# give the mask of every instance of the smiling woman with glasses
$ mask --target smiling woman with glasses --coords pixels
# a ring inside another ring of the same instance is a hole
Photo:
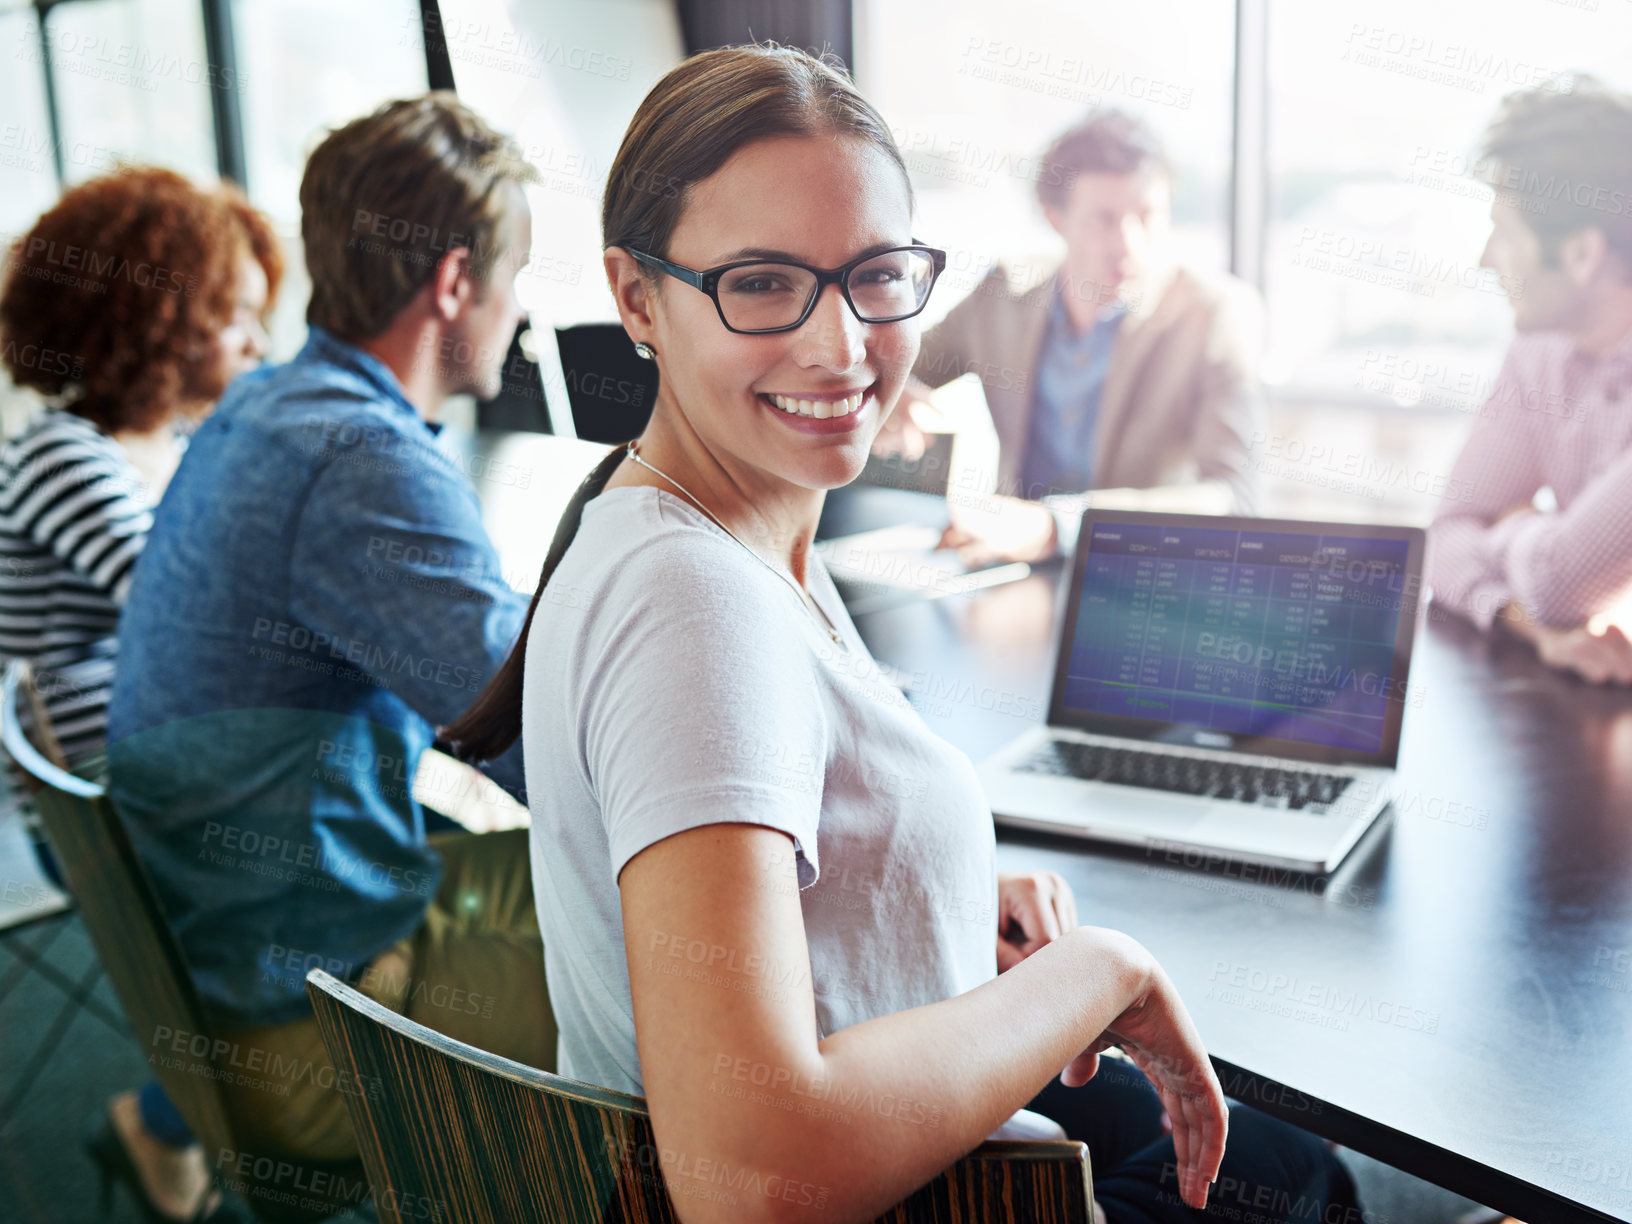
[[[531,864],[564,1076],[647,1096],[665,1176],[683,1192],[681,1165],[753,1170],[796,1192],[774,1199],[676,1195],[687,1224],[743,1219],[869,1221],[987,1137],[1078,1137],[1089,1144],[1099,1203],[1111,1224],[1193,1220],[1223,1159],[1227,1112],[1215,1075],[1175,988],[1142,946],[1118,933],[1079,925],[1069,887],[1054,873],[997,874],[993,822],[969,758],[933,734],[869,655],[811,544],[826,492],[856,478],[920,347],[918,320],[946,256],[912,240],[913,190],[888,126],[835,65],[783,47],[737,47],[699,54],[668,73],[639,107],[610,170],[603,203],[604,265],[625,331],[662,374],[648,429],[591,472],[562,519],[519,642],[502,671],[442,739],[467,759],[491,759],[521,736],[531,800]],[[1319,1142],[1261,1116],[1235,1114],[1234,1175],[1287,1204],[1353,1207],[1342,1169]],[[1115,1044],[1136,1061],[1099,1072],[1099,1054]]]

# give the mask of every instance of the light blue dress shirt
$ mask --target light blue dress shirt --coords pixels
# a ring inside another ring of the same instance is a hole
[[[1127,310],[1121,302],[1107,304],[1092,327],[1078,334],[1069,318],[1061,293],[1055,293],[1036,372],[1034,394],[1019,494],[1034,501],[1050,494],[1074,494],[1090,489],[1100,400],[1117,333]]]

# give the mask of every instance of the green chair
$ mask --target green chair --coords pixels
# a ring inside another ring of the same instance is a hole
[[[644,1099],[566,1079],[462,1044],[399,1015],[318,969],[307,975],[307,988],[333,1066],[357,1088],[345,1096],[381,1222],[435,1220],[453,1224],[668,1224],[677,1218],[660,1169]],[[1078,1142],[986,1142],[880,1218],[883,1224],[1087,1224],[1092,1220],[1090,1169],[1086,1147]]]
[[[290,1222],[326,1218],[367,1198],[362,1168],[355,1163],[336,1165],[278,1159],[275,1153],[245,1152],[238,1142],[217,1077],[221,1072],[212,1056],[213,1039],[179,947],[104,786],[66,771],[46,758],[24,732],[18,714],[20,700],[32,709],[35,734],[54,744],[27,662],[11,661],[0,687],[0,743],[38,787],[33,795],[45,832],[90,938],[137,1041],[163,1089],[204,1148],[207,1162],[264,1220]],[[289,1193],[295,1182],[327,1186],[328,1194]]]

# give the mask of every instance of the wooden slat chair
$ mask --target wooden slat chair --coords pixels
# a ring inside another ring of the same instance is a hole
[[[451,1224],[667,1224],[677,1219],[662,1173],[644,1099],[570,1080],[463,1044],[401,1016],[320,970],[312,970],[305,980],[335,1070],[355,1086],[345,1097],[381,1221],[391,1223],[433,1219]],[[1092,1220],[1090,1171],[1086,1146],[1073,1142],[987,1142],[881,1217],[878,1224],[1087,1224]],[[741,1198],[757,1191],[741,1174],[700,1169],[694,1191]],[[818,1187],[797,1187],[792,1201],[817,1197]],[[764,1179],[756,1188],[774,1193],[788,1185]]]
[[[0,744],[38,785],[33,797],[48,839],[96,952],[156,1079],[204,1148],[207,1163],[267,1221],[290,1222],[326,1218],[366,1197],[363,1171],[358,1163],[334,1164],[291,1161],[270,1153],[245,1151],[237,1141],[218,1079],[214,1042],[179,947],[121,821],[101,784],[69,773],[44,757],[24,732],[18,717],[18,701],[28,702],[34,713],[34,733],[53,740],[40,703],[34,700],[32,673],[26,661],[9,662],[0,691]],[[290,1194],[294,1184],[325,1186],[341,1195]],[[342,1190],[348,1175],[355,1194]]]

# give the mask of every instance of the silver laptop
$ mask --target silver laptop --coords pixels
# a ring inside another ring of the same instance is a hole
[[[1389,803],[1404,710],[1414,700],[1408,682],[1412,644],[1419,624],[1424,532],[1417,528],[1089,509],[1082,518],[1046,725],[1029,731],[981,766],[982,777],[998,823],[1145,847],[1178,847],[1224,858],[1319,874],[1332,871]]]

